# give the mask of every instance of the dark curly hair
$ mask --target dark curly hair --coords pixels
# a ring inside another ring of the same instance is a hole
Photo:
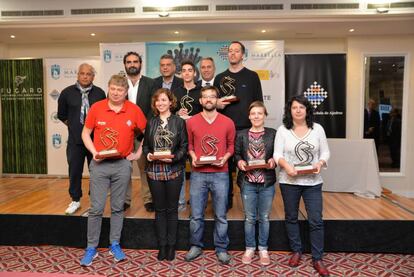
[[[283,122],[284,126],[288,129],[292,129],[293,125],[293,120],[291,112],[292,103],[295,101],[305,106],[306,110],[306,124],[309,128],[313,128],[314,117],[313,112],[313,107],[307,98],[301,95],[297,95],[299,96],[294,96],[289,100],[285,106],[284,111]]]
[[[125,66],[127,57],[133,55],[137,57],[139,61],[140,64],[142,64],[142,58],[137,52],[131,51],[129,52],[128,52],[124,55],[123,59],[123,63]]]
[[[177,99],[175,96],[169,89],[165,88],[161,88],[157,90],[156,90],[152,97],[151,102],[151,108],[154,114],[154,115],[158,116],[159,115],[159,111],[157,109],[155,105],[155,103],[160,95],[162,94],[166,94],[166,95],[171,102],[170,111],[176,110],[175,109],[177,105]]]

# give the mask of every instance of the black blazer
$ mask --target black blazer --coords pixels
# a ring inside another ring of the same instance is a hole
[[[183,80],[180,78],[176,76],[174,76],[173,81],[171,87],[171,92],[174,92],[174,90],[182,86],[183,86]],[[162,88],[163,78],[164,77],[160,76],[154,79],[155,83],[155,90]]]
[[[249,129],[244,129],[237,132],[235,147],[235,160],[237,165],[238,161],[243,160],[248,161],[247,153],[249,145],[249,140],[248,135]],[[265,147],[265,161],[273,157],[274,147],[274,142],[276,133],[275,129],[265,127],[264,139]],[[265,187],[273,185],[276,181],[276,173],[275,169],[265,169]],[[239,169],[237,179],[237,183],[240,187],[245,179],[245,172]]]
[[[139,82],[138,90],[136,102],[135,104],[139,106],[148,120],[152,117],[151,103],[151,99],[153,94],[155,90],[155,82],[154,80],[150,78],[145,76],[141,76],[141,78]]]

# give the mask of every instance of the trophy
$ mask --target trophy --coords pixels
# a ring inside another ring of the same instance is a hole
[[[207,165],[217,163],[221,162],[217,159],[217,155],[218,149],[216,145],[219,141],[215,136],[211,135],[206,135],[202,138],[201,142],[201,146],[203,154],[195,163],[198,165]]]
[[[163,128],[162,126],[158,126],[155,133],[154,138],[154,152],[152,158],[153,160],[170,159],[174,158],[174,154],[171,154],[171,149],[172,149],[174,133],[168,130]]]
[[[100,140],[102,144],[105,148],[105,150],[99,151],[97,155],[96,156],[97,159],[104,159],[114,157],[118,157],[121,155],[120,154],[116,148],[118,144],[117,135],[118,137],[118,132],[115,130],[111,128],[107,127],[100,134]]]
[[[221,98],[223,102],[235,102],[239,101],[239,98],[235,96],[236,87],[235,86],[235,79],[234,79],[229,76],[227,76],[222,79],[221,78],[220,85],[221,90],[224,94],[223,98],[222,96]]]
[[[253,144],[249,144],[249,149],[247,155],[248,159],[247,164],[244,168],[248,171],[256,169],[268,169],[271,167],[270,166],[266,161],[265,159],[257,159],[251,158],[253,155],[249,153],[264,153],[264,143],[262,143],[258,146],[254,146]]]
[[[181,116],[179,116],[185,120],[192,117],[189,114],[193,111],[193,107],[191,103],[194,102],[194,99],[187,94],[183,97],[181,98],[180,103],[180,107],[186,109],[187,111],[187,115]]]
[[[301,175],[308,174],[313,174],[317,172],[317,169],[313,167],[314,166],[310,163],[313,161],[314,157],[311,151],[315,147],[307,142],[301,141],[296,145],[294,150],[295,152],[296,157],[299,159],[300,163],[296,164],[294,164],[294,167],[297,172],[297,174]]]

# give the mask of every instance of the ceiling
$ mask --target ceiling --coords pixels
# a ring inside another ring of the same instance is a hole
[[[142,6],[136,7],[136,14],[122,15],[92,15],[82,16],[70,15],[71,8],[79,8],[91,3],[97,7],[99,3],[109,3],[113,1],[104,1],[91,0],[86,4],[80,4],[79,0],[61,1],[37,0],[36,3],[42,3],[46,7],[57,9],[61,8],[64,12],[64,16],[30,17],[0,17],[0,43],[8,45],[34,43],[53,43],[120,42],[153,41],[180,41],[189,40],[198,41],[239,39],[243,40],[276,39],[315,38],[343,38],[351,36],[390,35],[414,35],[414,9],[380,14],[372,10],[362,9],[351,11],[293,11],[288,9],[281,11],[243,11],[226,13],[214,11],[207,13],[194,12],[190,13],[173,13],[166,17],[160,17],[157,12],[151,15],[143,14]],[[21,10],[25,8],[41,10],[33,1],[18,0],[10,1],[0,0],[0,11]],[[136,6],[139,1],[122,1],[113,5],[130,6],[134,2]],[[303,2],[325,2],[330,0],[308,0]],[[203,3],[207,0],[194,0],[187,3]],[[302,0],[288,0],[287,2],[297,2]],[[230,0],[222,0],[226,2],[238,2]],[[340,0],[344,2],[354,0]],[[211,2],[209,7],[213,10]],[[15,35],[14,39],[9,37]]]

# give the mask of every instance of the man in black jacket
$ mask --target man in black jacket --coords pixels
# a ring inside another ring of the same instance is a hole
[[[92,105],[96,102],[106,98],[105,93],[102,89],[94,85],[93,82],[95,75],[95,69],[89,64],[83,63],[78,67],[77,82],[73,85],[69,86],[63,90],[58,99],[58,117],[68,128],[67,159],[69,171],[69,183],[70,181],[69,192],[72,200],[65,212],[67,214],[72,214],[80,208],[80,199],[82,196],[82,190],[81,185],[85,156],[89,166],[92,156],[85,147],[81,138],[81,135],[87,113]]]
[[[161,56],[160,61],[160,70],[161,76],[160,76],[153,80],[155,80],[155,88],[157,89],[162,88],[166,88],[170,90],[172,92],[179,87],[183,86],[183,80],[175,75],[176,71],[176,65],[175,65],[173,56],[172,56],[168,54],[165,54]]]
[[[146,77],[141,74],[142,57],[136,52],[129,52],[124,55],[123,61],[129,85],[128,94],[128,100],[139,106],[148,120],[152,117],[151,104],[151,100],[155,87],[154,88],[155,83],[153,79]],[[141,193],[145,209],[149,212],[154,212],[154,207],[152,201],[152,197],[149,188],[145,172],[146,160],[144,156],[137,160],[140,173],[141,187]],[[131,204],[132,190],[132,185],[131,182],[128,186],[127,191],[124,208],[125,209],[129,208]],[[135,143],[135,147],[137,148],[143,139],[138,137]]]

